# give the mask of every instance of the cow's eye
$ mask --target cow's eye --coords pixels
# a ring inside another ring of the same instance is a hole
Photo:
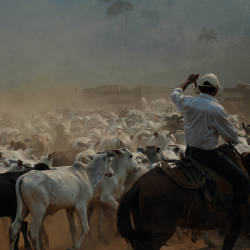
[[[132,158],[134,156],[130,155],[129,158]]]

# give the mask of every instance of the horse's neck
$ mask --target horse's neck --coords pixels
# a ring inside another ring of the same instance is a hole
[[[218,148],[219,150],[234,162],[243,172],[249,176],[249,173],[247,171],[246,167],[245,167],[243,162],[242,161],[242,160],[239,155],[237,155],[231,148],[230,149],[228,145],[224,144]]]

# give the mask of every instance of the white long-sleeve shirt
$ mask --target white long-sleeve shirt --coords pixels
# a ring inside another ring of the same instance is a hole
[[[229,118],[223,107],[221,106],[215,98],[209,95],[202,93],[195,97],[189,96],[184,96],[182,88],[175,88],[171,95],[171,99],[180,111],[184,116],[184,128],[186,143],[189,147],[190,146],[206,150],[210,150],[215,149],[218,143],[219,135],[227,142],[236,143],[238,142],[238,136],[236,128],[230,123]]]

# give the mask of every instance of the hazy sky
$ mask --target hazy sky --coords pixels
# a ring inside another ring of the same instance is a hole
[[[43,86],[59,84],[70,84],[74,86],[85,86],[109,84],[159,84],[171,86],[183,81],[187,74],[199,72],[202,74],[208,72],[217,73],[225,87],[232,86],[240,82],[250,83],[250,0],[129,0],[134,6],[134,10],[129,12],[126,16],[122,15],[112,18],[106,17],[106,9],[115,1],[87,0],[0,0],[1,4],[0,13],[0,69],[1,77],[0,86],[4,87],[29,86]],[[219,41],[215,42],[198,41],[198,38],[204,28],[214,30]]]

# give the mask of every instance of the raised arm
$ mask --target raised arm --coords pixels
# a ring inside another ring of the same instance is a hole
[[[185,83],[182,84],[178,87],[181,88],[184,92],[185,90],[190,84],[195,83],[196,85],[196,82],[199,76],[199,74],[191,74],[187,79],[185,82]]]
[[[188,86],[193,83],[195,83],[199,76],[199,74],[191,74],[184,83],[180,85],[175,89],[174,90],[171,95],[171,99],[173,102],[181,112],[184,112],[184,109],[186,102],[190,97],[185,96],[183,93]]]

